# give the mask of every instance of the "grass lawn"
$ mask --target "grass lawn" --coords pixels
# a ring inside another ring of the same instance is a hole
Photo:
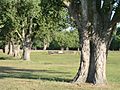
[[[49,55],[46,53],[36,52],[32,52],[31,55],[31,61],[27,61],[19,60],[15,58],[9,56],[0,52],[0,90],[120,90],[120,52],[109,52],[109,54],[107,62],[107,74],[108,84],[109,85],[100,87],[101,86],[97,86],[86,84],[80,84],[82,85],[73,84],[69,83],[75,75],[77,71],[79,64],[79,60],[80,56],[78,55],[69,54]]]

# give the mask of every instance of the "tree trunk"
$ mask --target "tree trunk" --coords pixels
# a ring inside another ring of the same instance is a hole
[[[46,50],[48,45],[45,43],[44,46],[43,50]]]
[[[96,46],[94,54],[95,64],[95,83],[98,84],[102,84],[106,83],[106,46],[105,42],[101,42],[100,40],[100,43],[96,43],[96,45],[94,46]]]
[[[80,66],[76,75],[73,80],[73,82],[81,83],[85,83],[87,78],[89,66],[89,62],[90,58],[89,59],[90,55],[90,47],[89,49],[90,45],[90,40],[89,42],[87,31],[83,33],[82,32],[83,38],[81,38],[82,44],[81,55]]]
[[[23,59],[29,61],[30,59],[30,49],[28,47],[24,47],[23,50]]]
[[[26,34],[23,28],[23,60],[25,60],[29,61],[30,59],[31,48],[32,44],[31,40],[32,26],[32,17],[30,17],[30,25],[28,30]]]
[[[26,36],[23,42],[23,60],[28,60],[29,62],[30,58],[31,46],[31,39],[28,34],[27,36],[26,34]]]
[[[10,41],[9,43],[8,50],[9,48],[8,53],[9,55],[13,55],[13,50],[12,43]]]
[[[91,42],[90,53],[90,60],[89,71],[87,79],[86,83],[87,82],[97,84],[105,84],[107,82],[106,77],[106,57],[107,59],[106,55],[107,51],[106,48],[107,50],[106,43],[105,42],[99,41],[97,43],[93,42]]]
[[[61,47],[61,51],[64,51],[64,47]]]
[[[106,63],[108,50],[109,46],[114,30],[114,25],[111,26],[111,20],[110,22],[112,10],[110,6],[109,9],[111,11],[109,11],[105,13],[102,10],[101,12],[102,8],[99,8],[98,1],[96,0],[92,1],[86,0],[80,0],[80,2],[78,1],[79,4],[76,4],[76,1],[74,0],[70,2],[65,2],[65,3],[68,8],[70,14],[73,18],[78,27],[81,47],[81,55],[80,66],[76,75],[73,80],[73,82],[81,83],[90,82],[88,83],[101,84],[106,84],[107,80],[106,79]]]
[[[88,83],[101,84],[105,84],[107,82],[106,77],[106,57],[107,59],[106,54],[107,49],[106,47],[106,43],[105,43],[101,41],[97,42],[99,43],[93,43],[92,41],[89,47],[89,40],[84,40],[84,42],[81,52],[81,57],[80,68],[79,66],[78,72],[77,74],[73,80],[73,82],[81,83],[90,82]],[[89,49],[90,46],[90,51]]]
[[[66,47],[66,51],[69,51],[69,47]]]
[[[83,47],[81,51],[81,57],[80,66],[78,70],[77,75],[74,77],[73,82],[84,83],[86,82],[87,77],[88,73],[89,61],[89,55],[88,51],[89,53],[89,48],[87,47]],[[90,46],[88,45],[89,41],[86,41],[86,46]]]
[[[16,57],[20,57],[20,45],[14,45],[14,55],[12,56]]]
[[[10,45],[5,45],[4,48],[4,53],[8,54],[9,46]]]

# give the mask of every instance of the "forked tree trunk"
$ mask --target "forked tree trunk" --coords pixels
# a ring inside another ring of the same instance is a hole
[[[31,48],[31,39],[28,34],[27,36],[26,34],[26,36],[23,42],[23,57],[22,55],[23,60],[28,60],[29,62],[30,58]]]
[[[107,82],[106,77],[106,43],[101,42],[101,41],[97,43],[94,43],[90,44],[90,46],[89,45],[89,40],[85,40],[87,41],[84,40],[85,43],[83,45],[81,52],[81,59],[80,66],[78,70],[78,72],[74,79],[73,78],[73,82],[81,83],[90,82],[88,83],[101,84],[105,84]],[[92,47],[90,49],[89,51],[89,47]]]
[[[25,60],[29,61],[30,59],[31,48],[32,44],[31,40],[32,26],[32,16],[30,19],[30,25],[28,30],[26,34],[23,28],[23,39],[24,37],[23,44],[23,58],[22,56],[23,60]]]
[[[94,0],[93,1],[87,0],[82,0],[78,1],[78,3],[74,0],[70,2],[67,1],[63,3],[68,7],[68,9],[70,14],[73,18],[73,19],[77,25],[80,33],[79,34],[82,47],[81,48],[81,55],[80,66],[76,75],[73,80],[73,82],[81,83],[90,82],[88,83],[101,84],[106,84],[107,80],[106,79],[106,63],[108,50],[112,35],[113,35],[114,30],[110,30],[108,29],[113,28],[113,24],[111,27],[111,18],[112,10],[113,6],[110,6],[108,11],[105,13],[102,11],[101,10],[103,9],[98,6],[101,5],[97,3],[100,1]],[[89,28],[86,28],[86,26],[89,26],[89,22],[88,24],[89,21],[91,25],[90,26]],[[88,33],[86,34],[84,31],[88,31]],[[88,34],[88,36],[86,35]]]
[[[105,84],[106,82],[106,50],[107,52],[106,42],[103,40],[107,40],[105,38],[105,34],[102,30],[103,28],[101,27],[107,28],[103,26],[101,26],[101,21],[97,15],[96,12],[93,19],[93,25],[92,32],[94,32],[94,33],[90,35],[89,32],[90,34],[89,25],[90,25],[88,20],[88,16],[86,14],[88,13],[87,8],[87,2],[88,1],[84,0],[82,2],[81,0],[82,9],[81,32],[81,40],[82,42],[81,43],[82,45],[81,50],[82,48],[81,53],[81,57],[80,66],[77,74],[73,80],[74,82],[83,83],[87,82],[97,84]],[[92,40],[93,39],[95,40]]]

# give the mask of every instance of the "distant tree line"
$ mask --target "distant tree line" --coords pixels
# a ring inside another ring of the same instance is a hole
[[[77,49],[75,50],[80,49],[80,42],[81,38],[79,37],[80,31],[79,34],[76,28],[76,24],[74,24],[74,19],[70,17],[70,16],[67,9],[65,8],[59,8],[59,5],[57,5],[57,9],[52,3],[53,6],[45,6],[45,11],[44,8],[45,2],[44,0],[43,5],[41,0],[0,0],[0,48],[3,49],[4,52],[14,56],[18,56],[21,48],[23,51],[22,58],[25,60],[29,60],[30,58],[30,50],[33,49],[44,49],[42,50],[51,49],[62,49],[60,50],[68,49],[66,50],[73,49],[71,50]],[[118,28],[118,30],[117,35],[115,35],[110,46],[110,50],[119,50],[120,46],[120,28]],[[71,30],[66,31],[67,28],[74,28]],[[59,4],[62,2],[58,2]],[[42,3],[43,7],[41,5]],[[47,17],[46,15],[47,12]]]

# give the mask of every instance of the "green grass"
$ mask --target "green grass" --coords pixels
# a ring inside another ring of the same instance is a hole
[[[75,75],[79,66],[79,60],[80,56],[78,55],[69,54],[49,55],[46,53],[36,52],[32,52],[31,55],[31,61],[27,61],[19,60],[10,56],[6,55],[1,52],[0,53],[0,90],[120,90],[120,52],[110,52],[108,57],[107,64],[107,73],[108,83],[110,83],[106,86],[101,86],[103,87],[86,84],[80,84],[82,85],[73,84],[69,83]]]

